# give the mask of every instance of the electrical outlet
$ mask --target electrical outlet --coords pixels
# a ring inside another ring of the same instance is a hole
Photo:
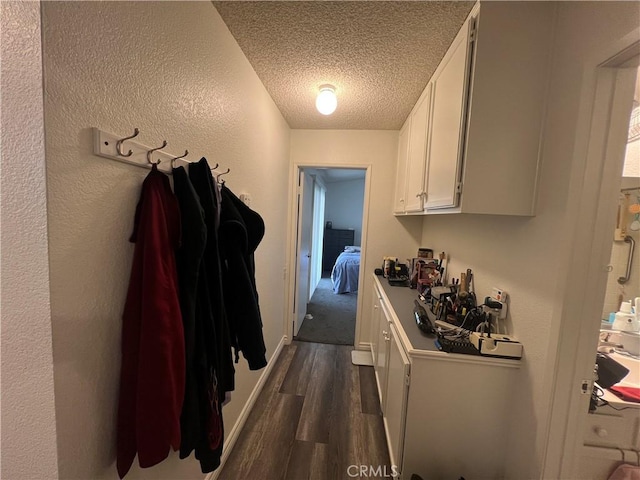
[[[492,290],[492,298],[503,303],[505,303],[506,302],[507,294],[504,290],[500,289],[501,288],[494,287]]]
[[[507,313],[508,307],[507,303],[508,295],[505,291],[499,288],[493,287],[491,297],[502,304],[502,308],[499,313],[498,318],[503,319],[507,317]]]

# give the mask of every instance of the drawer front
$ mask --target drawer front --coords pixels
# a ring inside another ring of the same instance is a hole
[[[584,445],[603,446],[616,448],[633,449],[640,449],[639,431],[640,423],[639,409],[630,409],[619,412],[615,415],[611,415],[595,413],[587,415],[587,421],[585,422]]]

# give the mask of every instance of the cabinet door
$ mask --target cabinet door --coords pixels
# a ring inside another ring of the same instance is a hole
[[[425,174],[427,146],[428,125],[431,102],[431,85],[429,84],[422,95],[412,112],[409,140],[409,150],[407,174],[407,187],[405,205],[406,212],[419,212],[423,210],[423,202],[425,194],[425,186],[424,182]]]
[[[390,336],[389,329],[390,325],[389,320],[390,316],[384,301],[380,298],[380,315],[378,331],[377,348],[376,361],[374,366],[380,397],[381,409],[384,414],[386,406],[387,376],[389,344],[390,340]]]
[[[390,335],[388,357],[386,403],[383,415],[387,431],[391,464],[401,468],[404,442],[406,413],[410,374],[410,362],[402,346],[399,342],[397,331],[394,325],[390,324],[389,329]]]
[[[374,367],[377,361],[378,347],[378,333],[380,324],[381,310],[380,304],[381,298],[379,294],[376,286],[374,284],[373,291],[373,296],[371,310],[371,332],[370,345],[372,356],[373,362]]]
[[[454,207],[458,205],[459,196],[458,185],[460,181],[466,119],[466,102],[470,70],[469,60],[470,56],[469,25],[465,25],[459,32],[440,65],[431,82],[433,86],[433,97],[428,158],[427,201],[425,207],[429,209]]]
[[[407,182],[408,151],[409,143],[409,137],[411,118],[409,117],[400,131],[399,138],[397,164],[394,204],[394,213],[404,213],[405,209]]]

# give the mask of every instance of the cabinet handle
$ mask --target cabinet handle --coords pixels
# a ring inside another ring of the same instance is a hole
[[[380,307],[378,305],[374,305],[374,309],[378,309]]]
[[[383,336],[386,341],[390,341],[390,337],[389,332],[383,330],[383,332],[382,330]]]
[[[594,430],[597,435],[602,438],[606,438],[608,436],[608,432],[605,428],[601,427],[595,427]]]

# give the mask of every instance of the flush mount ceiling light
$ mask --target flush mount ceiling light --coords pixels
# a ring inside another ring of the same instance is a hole
[[[333,113],[336,109],[337,105],[337,99],[334,86],[327,84],[320,86],[318,95],[316,101],[316,107],[319,112],[324,115],[329,115]]]

